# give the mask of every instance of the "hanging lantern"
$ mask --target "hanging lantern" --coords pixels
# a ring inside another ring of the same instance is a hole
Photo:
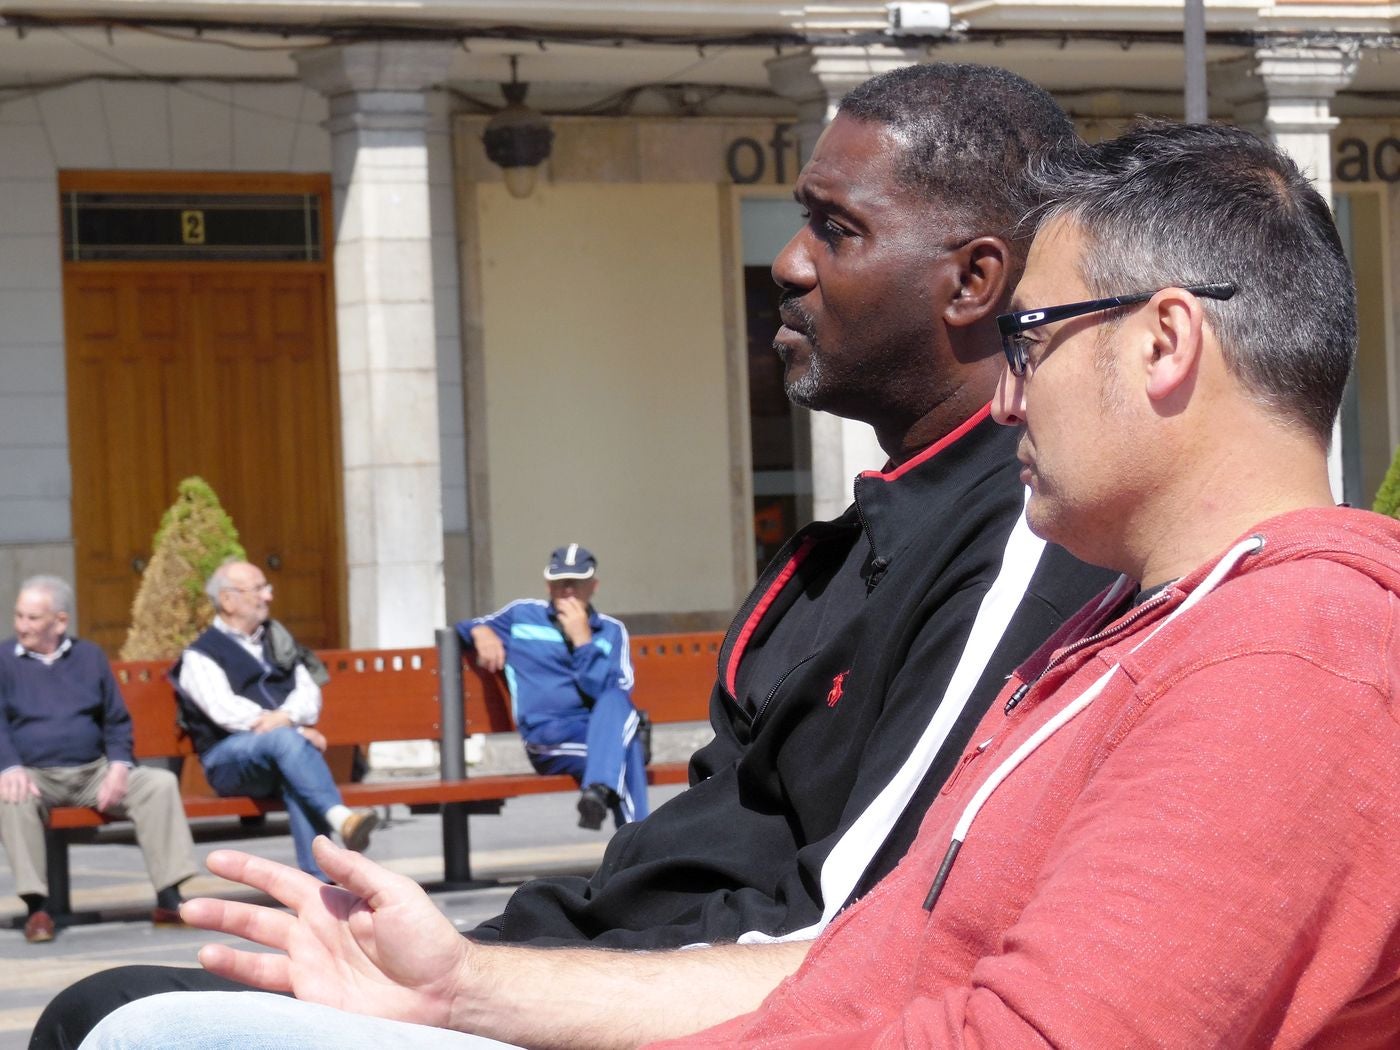
[[[530,85],[518,81],[516,75],[517,56],[511,56],[511,82],[500,86],[507,103],[488,123],[482,136],[488,158],[502,169],[508,191],[514,197],[523,199],[531,195],[537,179],[539,167],[550,155],[554,134],[544,116],[524,103]]]

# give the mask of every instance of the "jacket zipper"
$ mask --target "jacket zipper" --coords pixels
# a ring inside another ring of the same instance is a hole
[[[851,523],[842,524],[838,522],[814,522],[795,533],[772,559],[745,602],[736,613],[725,632],[725,642],[717,659],[717,672],[722,695],[751,725],[782,684],[782,680],[815,653],[810,655],[790,668],[773,688],[761,707],[752,715],[739,704],[737,696],[725,686],[728,667],[737,633],[747,621],[783,569],[806,541],[810,539],[819,544],[852,527]]]
[[[949,794],[969,766],[989,748],[996,739],[995,735],[978,744],[964,755],[956,768],[940,790],[940,795]]]
[[[1004,714],[1009,716],[1042,679],[1048,673],[1082,648],[1096,643],[1114,633],[1118,633],[1134,624],[1142,615],[1168,600],[1171,591],[1164,591],[1141,605],[1125,618],[1108,628],[1075,642],[1056,653],[1035,678],[1019,686],[1008,699],[1004,707]]]
[[[751,728],[756,727],[759,721],[786,680],[790,676],[799,668],[818,654],[814,651],[786,670],[775,683],[753,715],[750,722]]]
[[[859,482],[861,477],[857,475],[853,484],[853,501],[861,531],[869,544],[871,571],[866,583],[867,596],[882,579],[890,564],[890,560],[877,552],[873,531],[869,527],[861,502]]]

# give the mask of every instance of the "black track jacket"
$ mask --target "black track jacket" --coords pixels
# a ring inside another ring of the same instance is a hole
[[[923,813],[1006,677],[1067,617],[1113,578],[1034,538],[1025,530],[1014,431],[995,424],[985,407],[958,430],[897,469],[863,474],[856,480],[854,505],[838,519],[802,528],[774,559],[736,616],[723,645],[710,708],[715,740],[694,754],[690,788],[641,821],[618,830],[594,876],[541,878],[517,889],[503,914],[470,934],[481,941],[647,948],[758,939],[816,928],[891,870],[912,841]],[[783,616],[801,616],[802,630],[782,632],[783,644],[762,649],[763,676],[734,695],[746,654],[763,643]],[[825,608],[827,589],[850,608]],[[845,565],[845,586],[830,585]]]

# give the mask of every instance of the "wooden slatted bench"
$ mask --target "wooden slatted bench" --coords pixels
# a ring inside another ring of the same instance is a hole
[[[329,650],[318,653],[332,676],[323,690],[323,709],[317,726],[331,747],[420,739],[437,740],[442,756],[441,776],[339,784],[346,805],[442,807],[445,882],[458,885],[472,882],[467,816],[499,812],[506,800],[523,795],[578,790],[570,776],[527,773],[468,776],[463,753],[464,734],[515,731],[508,692],[501,675],[487,674],[462,658],[455,631],[438,631],[439,648],[388,650]],[[633,636],[634,701],[657,724],[703,721],[708,718],[708,698],[715,676],[720,632]],[[177,726],[175,692],[166,678],[168,662],[125,662],[112,665],[133,721],[134,751],[137,759],[185,759],[197,764],[191,742]],[[91,840],[96,829],[112,819],[87,807],[58,807],[51,811],[47,842],[51,913],[64,916],[71,910],[68,847],[74,841]],[[181,792],[185,811],[190,820],[226,817],[253,818],[283,809],[278,799],[215,795],[199,777],[186,778]],[[685,783],[686,762],[652,764],[647,771],[652,784]],[[439,674],[440,662],[462,669],[460,674]]]

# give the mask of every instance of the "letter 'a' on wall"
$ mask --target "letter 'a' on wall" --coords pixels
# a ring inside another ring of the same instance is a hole
[[[1377,181],[1387,183],[1400,182],[1400,138],[1388,136],[1374,140],[1357,137],[1347,137],[1338,141],[1334,149],[1333,173],[1335,181],[1341,183],[1361,183]]]

